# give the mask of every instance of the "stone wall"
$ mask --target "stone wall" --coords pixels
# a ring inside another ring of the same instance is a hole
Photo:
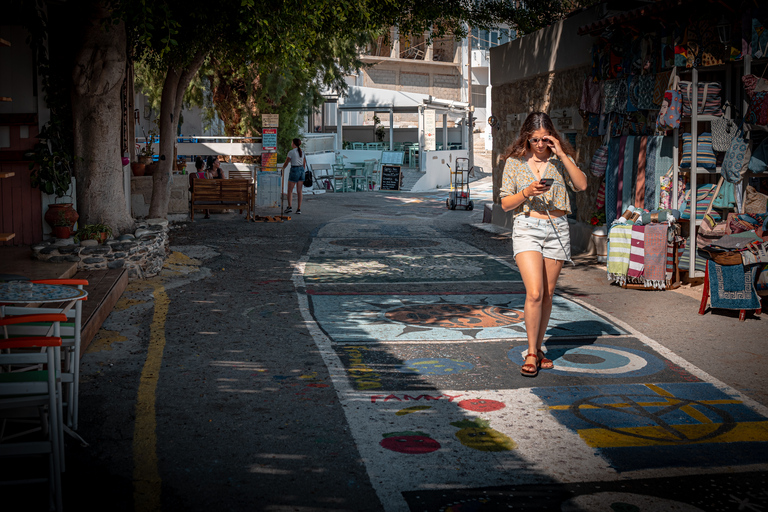
[[[492,157],[493,175],[493,192],[494,204],[493,223],[511,227],[511,215],[500,210],[499,195],[504,163],[501,158],[518,135],[518,130],[509,130],[506,115],[539,111],[549,112],[553,110],[567,108],[578,108],[584,79],[591,71],[587,66],[544,74],[502,85],[495,85],[492,89],[493,114],[499,121],[499,129],[493,128],[493,153]],[[588,171],[589,163],[594,152],[601,143],[601,138],[586,136],[587,123],[585,119],[583,129],[576,132],[576,163],[588,175],[588,189],[583,193],[575,194],[574,201],[577,211],[577,220],[588,222],[596,210],[595,204],[598,189],[602,179],[593,177]]]
[[[124,234],[101,245],[94,240],[85,240],[79,243],[74,243],[73,239],[59,240],[54,239],[32,247],[32,259],[54,263],[67,262],[77,262],[79,271],[127,268],[130,279],[152,277],[158,274],[169,251],[168,221],[163,219],[151,219],[138,224],[138,229],[132,234]]]

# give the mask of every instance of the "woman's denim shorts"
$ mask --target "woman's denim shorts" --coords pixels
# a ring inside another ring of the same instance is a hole
[[[571,253],[569,227],[567,216],[553,217],[551,222],[547,219],[540,219],[519,214],[514,220],[513,229],[513,246],[514,256],[526,251],[536,251],[541,253],[544,258],[559,260],[570,261]]]
[[[289,176],[287,181],[294,182],[303,182],[305,177],[304,168],[303,166],[291,166]]]

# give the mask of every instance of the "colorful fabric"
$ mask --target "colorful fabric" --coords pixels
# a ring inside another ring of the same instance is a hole
[[[644,208],[650,210],[656,209],[658,206],[659,189],[660,185],[658,177],[656,175],[656,168],[657,150],[660,146],[661,142],[657,136],[650,136],[647,138],[646,151],[646,172],[647,178],[645,182],[645,195]]]
[[[623,166],[623,157],[620,159],[620,152],[621,138],[612,138],[609,143],[608,162],[606,173],[606,186],[605,190],[606,198],[606,223],[610,225],[615,220],[619,213],[617,211],[617,187],[619,162],[621,161]]]
[[[713,199],[716,186],[715,184],[704,184],[698,188],[696,196],[696,216],[697,220],[702,220],[705,213]],[[687,193],[684,207],[682,210],[681,218],[686,219],[691,219],[690,193]],[[720,221],[721,217],[716,211],[712,210],[709,214],[716,222]]]
[[[618,210],[623,211],[633,204],[634,195],[633,190],[635,182],[634,176],[637,164],[635,140],[638,138],[634,136],[627,136],[624,154],[623,177],[623,184],[621,198],[621,206]]]
[[[712,308],[725,309],[760,309],[760,301],[755,286],[757,266],[744,267],[743,265],[720,265],[709,259],[707,265],[710,290],[710,302]]]
[[[628,278],[636,280],[642,278],[644,265],[644,240],[645,226],[635,224],[632,227],[630,254],[630,260],[627,274]]]
[[[580,103],[580,109],[585,112],[599,114],[601,110],[601,89],[599,81],[594,80],[592,77],[588,77],[584,81]]]
[[[607,113],[613,112],[622,114],[627,112],[627,82],[623,79],[616,79],[612,80],[605,80],[602,99],[603,105],[602,112]]]
[[[662,289],[666,288],[666,261],[668,254],[668,245],[667,238],[668,224],[655,223],[645,227],[644,240],[644,266],[643,270],[644,284],[655,288]]]
[[[618,216],[624,211],[623,195],[624,196],[623,188],[625,183],[624,178],[624,167],[626,163],[626,157],[627,137],[625,136],[620,138],[619,155],[619,161],[616,185],[616,210]]]
[[[632,225],[624,224],[616,224],[611,227],[609,233],[609,246],[607,266],[608,280],[620,284],[625,284],[630,262],[630,257],[632,233]]]
[[[589,114],[587,120],[587,136],[596,137],[600,136],[600,114]]]
[[[648,137],[640,137],[639,151],[637,155],[637,170],[635,184],[635,192],[634,205],[638,208],[644,208],[645,204],[646,184],[645,186],[646,179],[647,145]]]
[[[721,106],[721,84],[718,82],[699,82],[697,85],[697,94],[693,93],[693,85],[691,81],[680,81],[680,89],[682,96],[682,114],[685,116],[690,116],[692,111],[692,102],[696,101],[697,115],[708,115],[721,116],[723,112]]]
[[[605,192],[606,184],[604,180],[600,185],[597,193],[596,200],[596,207],[599,209],[603,209],[606,203],[605,196]]]
[[[714,169],[716,166],[716,158],[712,146],[712,135],[708,132],[704,132],[698,135],[697,142],[697,151],[696,153],[697,167],[708,169]],[[692,135],[689,133],[683,133],[683,156],[680,164],[680,168],[690,168],[692,163]]]
[[[636,77],[636,80],[632,84],[632,88],[631,97],[639,110],[649,110],[659,108],[654,103],[655,75],[641,75]]]
[[[554,178],[554,183],[546,193],[530,198],[513,210],[513,217],[531,211],[563,210],[571,214],[571,208],[566,186],[575,191],[573,183],[562,161],[552,154],[546,166],[541,173],[541,178]],[[505,164],[500,191],[500,197],[515,194],[531,184],[537,179],[525,160],[517,157],[509,157]],[[571,161],[575,163],[572,158],[568,157]]]
[[[591,161],[589,169],[592,175],[599,177],[605,174],[608,162],[608,146],[605,144],[599,147],[595,152]]]

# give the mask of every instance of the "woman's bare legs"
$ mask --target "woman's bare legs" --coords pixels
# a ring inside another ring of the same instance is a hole
[[[538,251],[526,251],[516,255],[516,262],[521,274],[526,291],[524,314],[528,344],[528,353],[538,354],[541,349],[552,309],[552,300],[556,284],[564,262],[543,257]]]
[[[296,185],[297,190],[298,200],[297,210],[301,210],[302,202],[303,182],[297,182]]]
[[[292,208],[292,200],[293,190],[296,183],[291,181],[288,181],[287,197],[288,203],[288,208]],[[299,210],[301,203],[299,198],[299,200]]]

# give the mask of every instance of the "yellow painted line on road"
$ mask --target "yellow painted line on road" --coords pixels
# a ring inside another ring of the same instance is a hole
[[[667,400],[667,401],[650,402],[622,403],[607,403],[603,405],[579,404],[578,409],[615,409],[630,408],[638,406],[643,407],[665,407],[674,403]],[[718,399],[716,400],[699,400],[698,403],[709,405],[742,404],[742,400],[724,399]],[[549,406],[548,409],[558,411],[569,410],[574,406],[570,405],[557,405],[555,406]],[[681,411],[683,409],[690,406],[681,407]]]
[[[723,425],[714,423],[691,425],[672,425],[679,434],[674,434],[660,426],[653,426],[621,428],[610,431],[602,428],[578,430],[579,436],[590,446],[594,448],[634,447],[647,446],[681,446],[693,444],[727,443],[738,442],[768,442],[768,422],[749,422],[737,423],[732,429],[714,437],[709,436]]]
[[[165,343],[165,326],[170,301],[162,285],[153,283],[154,295],[154,314],[150,329],[149,345],[147,355],[140,379],[136,407],[136,417],[133,441],[134,470],[133,475],[134,497],[134,510],[139,511],[159,511],[161,507],[161,480],[158,466],[155,404],[157,387]]]

